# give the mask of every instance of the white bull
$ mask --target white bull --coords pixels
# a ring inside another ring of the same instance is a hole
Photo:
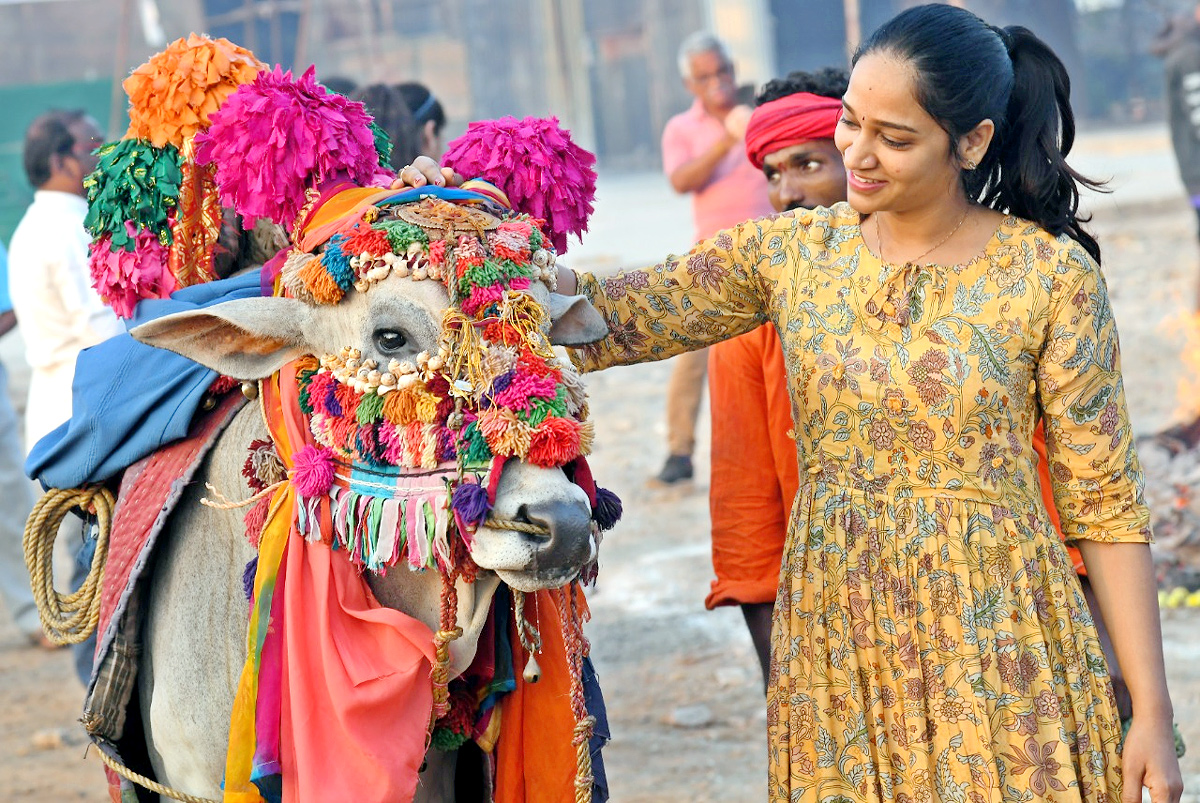
[[[198,504],[205,480],[232,498],[251,494],[241,471],[249,442],[268,435],[256,405],[246,405],[222,435],[164,533],[149,595],[139,673],[141,706],[151,762],[160,782],[189,794],[219,798],[232,705],[246,653],[247,609],[242,580],[243,568],[255,554],[245,538],[241,511],[217,510]],[[169,316],[137,328],[133,335],[144,342],[172,350],[237,379],[259,379],[301,355],[334,353],[350,344],[380,364],[413,358],[420,352],[436,353],[447,293],[440,282],[391,277],[364,293],[351,292],[338,305],[312,306],[292,299],[268,298],[231,301],[208,309]],[[471,663],[493,594],[501,580],[521,591],[558,587],[573,579],[595,553],[588,498],[562,471],[511,462],[498,486],[494,516],[545,525],[549,536],[480,527],[470,553],[482,571],[474,584],[459,583],[458,623],[464,634],[452,644],[452,677]],[[437,631],[441,576],[397,566],[383,577],[371,576],[368,583],[381,604],[412,615]],[[537,283],[531,291],[552,312],[551,341],[564,346],[597,340],[607,332],[601,316],[583,299],[552,295]],[[416,800],[453,801],[454,758],[431,749]]]

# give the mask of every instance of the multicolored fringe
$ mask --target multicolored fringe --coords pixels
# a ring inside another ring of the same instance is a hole
[[[350,476],[340,475],[328,492],[333,532],[322,532],[319,528],[320,497],[300,497],[297,506],[297,530],[308,540],[326,543],[336,550],[344,550],[355,565],[381,573],[404,558],[414,570],[435,569],[444,573],[450,571],[453,565],[449,540],[452,515],[448,506],[449,488],[457,472],[456,465],[450,464],[430,474],[354,470]]]

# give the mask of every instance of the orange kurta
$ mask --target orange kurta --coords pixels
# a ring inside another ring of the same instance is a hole
[[[1051,482],[1043,421],[1039,421],[1035,429],[1032,446],[1038,457],[1037,473],[1043,501],[1050,521],[1058,535],[1062,538],[1062,527],[1059,513],[1055,504]],[[1086,575],[1081,555],[1077,547],[1068,545],[1067,550],[1077,573]]]
[[[784,357],[776,329],[770,324],[712,347],[709,354],[709,381],[712,416],[712,445],[710,503],[712,527],[712,556],[715,576],[705,605],[710,609],[723,605],[773,602],[778,590],[779,574],[790,511],[799,484],[792,416]]]

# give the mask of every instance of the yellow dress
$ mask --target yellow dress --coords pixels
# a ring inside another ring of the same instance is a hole
[[[585,370],[661,358],[736,335],[770,319],[779,331],[788,366],[802,483],[792,513],[776,603],[768,709],[769,793],[779,803],[1051,801],[1116,801],[1120,798],[1119,728],[1104,660],[1074,572],[1041,502],[1031,438],[1039,412],[1045,417],[1055,497],[1068,539],[1147,542],[1151,534],[1124,398],[1113,317],[1099,268],[1078,244],[1014,217],[1003,221],[980,258],[954,267],[884,264],[863,244],[857,212],[842,205],[743,223],[662,264],[601,279],[580,273],[580,286],[610,323],[609,337],[572,355]]]

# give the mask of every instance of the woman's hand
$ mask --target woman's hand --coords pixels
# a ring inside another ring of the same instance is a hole
[[[562,295],[571,296],[578,294],[578,281],[576,273],[572,270],[560,264],[556,264],[557,276],[555,288],[555,292]]]
[[[1183,789],[1183,783],[1176,753],[1171,716],[1157,717],[1138,714],[1135,704],[1135,713],[1122,752],[1123,789],[1121,803],[1141,803],[1143,787],[1149,791],[1151,803],[1179,803]]]
[[[422,155],[414,159],[413,163],[401,168],[391,186],[392,189],[416,188],[429,185],[442,187],[446,186],[453,187],[459,186],[464,182],[464,178],[449,167],[442,168],[431,158]]]

